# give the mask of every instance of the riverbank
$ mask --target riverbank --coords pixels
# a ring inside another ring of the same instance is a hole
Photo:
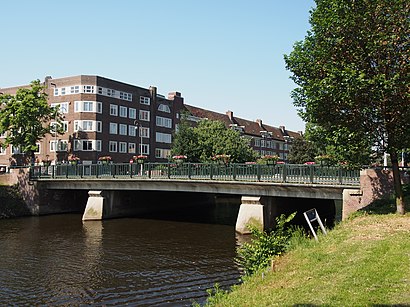
[[[273,270],[258,274],[246,280],[244,284],[234,287],[232,293],[215,295],[209,305],[226,306],[294,306],[298,305],[355,306],[384,305],[410,306],[410,214],[403,216],[398,216],[394,214],[378,215],[361,215],[340,224],[325,237],[321,236],[318,244],[314,240],[304,241],[293,250],[275,261]]]

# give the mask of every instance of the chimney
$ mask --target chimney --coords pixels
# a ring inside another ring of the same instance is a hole
[[[51,76],[46,76],[45,79],[44,84],[47,85],[48,83],[52,78]]]
[[[233,122],[233,112],[229,110],[226,112],[226,114],[231,122]]]
[[[256,119],[256,123],[258,123],[258,124],[262,129],[262,120],[260,119]]]
[[[172,92],[168,93],[168,100],[174,100],[175,97],[181,97],[181,93],[179,92]]]
[[[285,133],[285,126],[279,126],[279,128],[284,135]]]

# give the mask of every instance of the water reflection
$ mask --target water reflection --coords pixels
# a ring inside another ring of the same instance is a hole
[[[203,302],[206,297],[206,289],[211,288],[217,282],[226,287],[238,282],[239,273],[234,261],[236,245],[234,227],[230,226],[127,218],[112,220],[81,223],[81,215],[62,215],[56,216],[10,220],[0,220],[0,256],[3,260],[0,264],[0,301],[20,305],[77,305],[81,304],[94,305],[119,305],[129,303],[135,305],[191,305],[192,301]]]

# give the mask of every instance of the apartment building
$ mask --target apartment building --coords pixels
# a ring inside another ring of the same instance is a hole
[[[170,151],[172,136],[177,121],[179,117],[179,111],[183,105],[183,99],[178,92],[169,93],[167,97],[157,94],[157,87],[144,88],[97,76],[81,75],[70,77],[54,79],[50,77],[46,77],[44,82],[50,105],[58,109],[64,119],[63,124],[64,134],[60,135],[56,134],[47,136],[39,142],[36,156],[39,161],[66,162],[71,155],[76,155],[84,164],[95,163],[101,156],[110,156],[114,162],[129,162],[133,155],[142,154],[148,156],[149,161],[166,161]],[[0,164],[9,164],[12,156],[17,157],[19,153],[18,148],[10,146],[0,151]],[[25,85],[11,88],[2,88],[0,92],[12,94]],[[55,125],[56,121],[50,124]]]
[[[293,139],[303,133],[286,130],[284,126],[276,127],[264,124],[261,120],[252,121],[240,118],[234,116],[232,111],[228,111],[224,114],[215,112],[184,104],[184,100],[179,92],[169,93],[166,97],[157,93],[157,87],[144,88],[98,76],[85,75],[54,79],[50,77],[45,78],[44,83],[50,106],[58,109],[63,118],[62,127],[65,133],[48,135],[38,143],[37,160],[58,163],[66,162],[73,155],[77,156],[83,164],[96,163],[100,157],[110,156],[115,163],[128,162],[135,155],[142,154],[147,156],[149,162],[161,162],[168,161],[172,140],[172,135],[178,125],[181,111],[188,112],[188,120],[194,123],[202,119],[218,120],[223,122],[227,128],[239,131],[242,136],[250,139],[250,146],[261,155],[278,155],[281,159],[286,161]],[[6,148],[0,148],[0,165],[10,165],[13,159],[23,156],[16,147],[10,146]],[[18,89],[29,85],[8,88],[1,88],[0,92],[6,94],[15,94]],[[51,126],[56,125],[57,121],[51,121]],[[0,135],[0,142],[5,137]]]
[[[285,126],[275,127],[265,124],[259,119],[252,121],[236,117],[234,117],[233,111],[227,111],[225,114],[219,113],[189,105],[184,105],[185,110],[187,111],[189,115],[187,119],[192,122],[197,122],[202,119],[217,120],[223,122],[228,129],[232,129],[237,131],[244,137],[249,139],[250,146],[261,156],[268,155],[277,155],[281,160],[285,161],[287,160],[287,156],[292,145],[292,140],[297,137],[302,137],[302,131],[296,132],[287,130]]]

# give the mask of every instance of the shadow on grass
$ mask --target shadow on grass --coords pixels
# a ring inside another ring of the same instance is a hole
[[[396,213],[396,205],[394,195],[393,196],[387,199],[380,199],[373,202],[367,206],[358,211],[359,213],[372,214],[389,214]],[[406,207],[405,205],[405,210],[406,212],[410,212],[410,184],[406,184],[408,185],[403,185],[403,191]]]

